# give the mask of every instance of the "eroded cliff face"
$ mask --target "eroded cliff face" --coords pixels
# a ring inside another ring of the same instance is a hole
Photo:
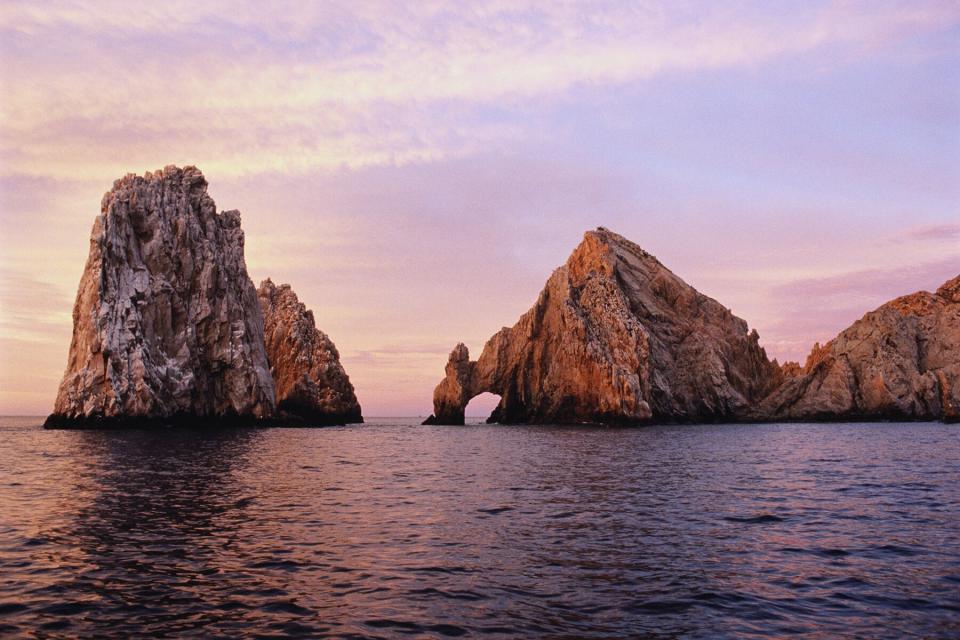
[[[858,420],[895,419],[956,421],[960,412],[960,275],[944,284],[936,293],[920,292],[898,298],[867,314],[827,344],[814,347],[803,368],[792,375],[754,410],[750,417],[757,420]]]
[[[352,385],[339,360],[339,354],[334,344],[326,334],[316,328],[313,313],[302,304],[289,285],[276,285],[269,279],[263,281],[257,291],[264,320],[265,345],[275,386],[277,408],[281,413],[289,413],[315,424],[355,423],[362,422],[361,410]]]
[[[238,211],[217,212],[202,173],[194,167],[171,167],[139,177],[131,174],[115,182],[112,190],[105,194],[91,234],[90,249],[73,312],[74,327],[67,366],[48,426],[79,426],[93,422],[106,424],[127,419],[209,418],[257,420],[274,414],[275,400],[264,344],[262,318],[255,288],[248,275],[244,258],[244,239]]]
[[[493,392],[502,398],[490,420],[501,422],[607,422],[624,423],[733,420],[777,385],[784,377],[779,367],[768,360],[755,332],[750,332],[746,323],[714,300],[697,292],[637,245],[603,228],[589,232],[564,265],[553,273],[532,309],[511,328],[504,328],[488,341],[478,361],[470,361],[466,346],[458,345],[450,355],[445,378],[434,392],[434,415],[427,422],[462,425],[466,403],[481,392]]]

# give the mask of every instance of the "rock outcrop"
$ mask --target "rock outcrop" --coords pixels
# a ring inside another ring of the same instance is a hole
[[[758,335],[720,303],[696,291],[636,244],[602,228],[589,232],[564,265],[553,273],[534,306],[511,328],[502,329],[488,341],[478,360],[471,361],[466,347],[460,344],[451,352],[445,376],[434,392],[434,414],[427,422],[462,425],[466,403],[481,392],[491,392],[502,397],[490,420],[495,422],[560,423],[598,422],[615,423],[728,421],[736,419],[782,381],[780,366],[768,360],[758,341]]]
[[[922,291],[898,298],[868,313],[825,345],[815,345],[803,368],[786,377],[785,382],[751,412],[752,419],[764,421],[839,420],[874,420],[891,419],[956,421],[960,412],[960,276],[956,276],[933,293]]]
[[[335,424],[363,422],[361,410],[352,385],[339,360],[339,354],[334,344],[326,334],[316,328],[314,317],[287,284],[278,286],[269,279],[263,281],[257,291],[264,321],[264,335],[267,354],[275,387],[277,409],[282,414],[292,414],[312,424]]]
[[[108,426],[133,420],[138,424],[206,419],[204,423],[257,421],[274,414],[275,400],[264,343],[262,318],[255,288],[248,275],[244,258],[244,239],[238,211],[217,212],[202,173],[194,167],[170,167],[141,177],[130,174],[114,183],[113,189],[105,194],[91,234],[90,249],[73,312],[74,326],[67,367],[47,426]]]

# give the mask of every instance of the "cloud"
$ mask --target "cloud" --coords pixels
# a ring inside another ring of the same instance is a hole
[[[847,300],[868,299],[880,299],[884,301],[919,290],[933,291],[945,281],[960,274],[960,254],[940,260],[896,267],[892,269],[878,268],[861,270],[825,277],[801,279],[779,285],[773,289],[773,294],[782,299],[800,299],[814,306],[827,300],[839,298]]]
[[[417,357],[424,356],[429,357],[446,356],[450,351],[454,345],[440,344],[433,345],[386,345],[371,349],[358,351],[354,354],[359,357],[365,356],[369,358],[403,356]]]
[[[944,282],[960,273],[960,254],[942,259],[892,268],[861,269],[823,277],[801,278],[770,287],[768,306],[776,310],[761,329],[761,341],[770,355],[802,362],[814,342],[825,343],[866,313],[895,298],[921,290],[934,291]]]
[[[22,273],[0,268],[0,406],[5,414],[42,414],[52,407],[56,387],[65,364],[71,329],[71,300],[59,286]]]
[[[585,229],[604,224],[642,244],[678,273],[749,320],[777,355],[831,335],[867,310],[900,293],[938,285],[948,267],[924,272],[921,266],[955,259],[956,175],[957,112],[955,31],[960,22],[956,2],[696,3],[543,3],[515,1],[380,3],[229,2],[10,2],[0,3],[0,214],[0,338],[8,351],[33,341],[51,354],[31,364],[51,402],[69,338],[69,312],[101,196],[116,177],[173,163],[200,165],[220,208],[242,210],[250,274],[290,282],[338,346],[364,406],[374,412],[423,412],[453,344],[463,339],[477,355],[485,339],[527,309],[552,269],[563,262]],[[908,225],[897,249],[885,240]]]
[[[129,7],[128,3],[55,3],[39,8],[32,2],[7,2],[0,14],[5,98],[0,104],[3,138],[0,161],[10,170],[34,174],[115,175],[132,166],[159,166],[168,162],[198,163],[223,175],[423,162],[509,145],[520,137],[515,127],[483,118],[485,108],[514,108],[560,98],[572,90],[629,83],[666,73],[754,66],[784,56],[835,48],[857,52],[957,22],[958,13],[946,4],[840,4],[784,17],[747,5],[736,12],[714,4],[662,7],[606,2],[585,7],[530,2],[418,3],[415,12],[394,3],[282,3],[265,14],[258,3],[197,3],[173,1]]]
[[[70,297],[59,287],[51,283],[39,280],[27,274],[0,269],[0,338],[34,341],[49,341],[62,337],[64,333],[68,333],[72,320],[71,316],[72,308]]]
[[[941,224],[933,224],[917,226],[907,230],[895,239],[899,241],[931,241],[940,242],[955,241],[960,239],[960,223],[945,223]]]

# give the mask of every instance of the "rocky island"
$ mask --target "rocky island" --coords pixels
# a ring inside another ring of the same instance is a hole
[[[73,310],[73,333],[65,372],[47,427],[74,428],[185,424],[194,426],[262,424],[278,418],[276,383],[270,371],[281,372],[282,402],[298,397],[290,387],[310,388],[317,403],[285,402],[283,420],[299,417],[305,422],[360,421],[360,409],[331,341],[322,334],[307,339],[313,316],[293,320],[285,314],[269,313],[269,353],[264,331],[263,295],[257,292],[247,272],[239,211],[218,212],[202,173],[197,168],[168,166],[162,170],[120,178],[104,197],[91,234],[89,254]]]
[[[554,271],[533,307],[513,327],[500,329],[486,344],[478,360],[471,361],[466,347],[460,343],[451,352],[444,378],[434,392],[434,414],[427,422],[462,425],[468,400],[485,391],[502,396],[490,420],[497,422],[579,423],[707,422],[733,420],[771,391],[782,379],[781,367],[769,360],[758,342],[758,335],[720,303],[696,291],[639,246],[606,229],[587,232],[566,263]]]
[[[426,423],[463,424],[466,404],[479,393],[492,392],[502,398],[488,421],[510,423],[617,423],[907,419],[914,420],[956,420],[960,398],[960,276],[948,282],[934,294],[919,292],[893,301],[868,314],[824,347],[816,347],[804,367],[770,361],[760,346],[758,333],[718,302],[696,291],[639,246],[601,227],[586,234],[565,265],[554,271],[533,307],[513,327],[500,329],[486,344],[478,360],[471,360],[466,346],[458,344],[449,355],[444,378],[434,390],[434,413]]]

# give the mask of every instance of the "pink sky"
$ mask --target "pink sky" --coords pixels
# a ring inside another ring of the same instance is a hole
[[[427,414],[449,350],[461,340],[477,355],[488,337],[529,308],[552,269],[562,263],[587,229],[604,225],[639,243],[694,286],[721,301],[757,329],[771,356],[796,359],[887,298],[934,287],[960,272],[960,11],[956,2],[696,2],[556,4],[509,2],[387,4],[371,3],[262,5],[254,3],[31,3],[13,1],[0,7],[0,415],[49,413],[66,360],[73,300],[101,196],[115,178],[175,164],[200,166],[219,208],[242,210],[250,275],[290,283],[336,343],[367,416]]]

